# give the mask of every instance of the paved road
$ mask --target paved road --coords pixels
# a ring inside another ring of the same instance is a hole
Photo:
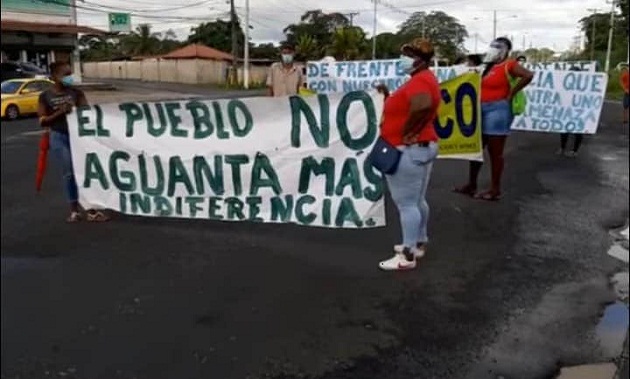
[[[375,378],[507,378],[530,379],[550,377],[559,364],[606,361],[591,333],[604,303],[613,299],[608,287],[608,275],[624,267],[605,253],[611,242],[607,230],[624,222],[628,214],[628,133],[620,131],[618,105],[605,108],[601,133],[586,140],[582,155],[575,160],[553,156],[558,136],[517,133],[510,139],[507,159],[506,196],[501,203],[481,203],[449,193],[452,186],[461,182],[467,167],[463,162],[441,161],[436,165],[429,196],[432,208],[430,252],[415,272],[390,274],[377,271],[377,262],[387,256],[398,232],[394,216],[388,228],[363,231],[330,230],[283,225],[229,223],[122,217],[104,225],[67,225],[57,170],[50,170],[43,195],[33,193],[33,173],[38,141],[33,120],[1,124],[2,279],[2,378],[85,378],[89,379],[280,378],[354,379]]]

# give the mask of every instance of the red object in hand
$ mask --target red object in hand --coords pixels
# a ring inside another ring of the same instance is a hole
[[[41,137],[39,144],[39,151],[36,170],[36,175],[35,179],[36,191],[40,192],[42,186],[47,164],[47,160],[48,152],[50,145],[50,136],[47,130]]]

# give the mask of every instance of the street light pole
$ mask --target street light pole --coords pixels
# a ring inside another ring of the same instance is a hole
[[[249,12],[250,14],[249,0],[245,0],[245,12],[244,43],[244,61],[243,78],[244,88],[247,89],[249,88],[249,28]]]
[[[372,55],[372,60],[376,60],[376,46],[377,18],[377,1],[379,0],[373,0],[374,4],[373,28]]]
[[[237,68],[237,57],[238,53],[237,34],[237,18],[235,8],[234,0],[230,0],[230,5],[231,27],[231,52],[233,57],[232,62],[230,76],[230,80],[231,84],[236,84],[238,79]]]
[[[614,0],[611,3],[611,9],[609,31],[607,49],[605,65],[605,70],[607,73],[610,69],[610,63],[612,46],[614,31],[615,11],[615,7],[618,1]]]
[[[497,37],[497,12],[495,9],[493,12],[493,39],[494,41]]]

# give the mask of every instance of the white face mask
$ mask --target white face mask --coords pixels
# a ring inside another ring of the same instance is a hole
[[[485,55],[484,58],[483,62],[485,63],[489,63],[496,62],[502,57],[503,51],[503,50],[497,47],[491,46]]]
[[[286,64],[291,64],[293,61],[293,55],[289,54],[282,54],[281,57],[283,63]]]
[[[404,55],[400,55],[400,67],[404,72],[409,73],[414,70],[414,65],[415,61],[414,59]]]

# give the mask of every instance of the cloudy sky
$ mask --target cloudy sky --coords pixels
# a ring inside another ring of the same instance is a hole
[[[482,51],[491,38],[493,31],[493,11],[497,11],[497,34],[513,36],[515,48],[521,48],[524,41],[526,47],[547,47],[558,51],[569,49],[579,35],[577,21],[588,14],[590,9],[610,10],[610,5],[604,0],[444,0],[384,0],[377,8],[377,32],[394,31],[412,12],[441,10],[457,18],[467,27],[470,37],[466,44],[468,51]],[[131,12],[134,27],[141,23],[150,23],[156,31],[174,30],[180,38],[185,38],[192,26],[205,21],[228,17],[230,3],[226,0],[175,0],[163,1],[141,0],[86,0],[79,4],[78,16],[80,24],[107,29],[107,12]],[[252,26],[251,37],[254,42],[279,41],[283,39],[282,29],[287,25],[299,21],[299,16],[309,9],[319,8],[326,12],[336,11],[346,13],[357,12],[353,22],[361,26],[371,35],[373,28],[374,8],[371,0],[319,0],[315,2],[296,0],[250,0],[250,22]],[[245,12],[245,0],[236,0],[237,11],[242,18]]]

